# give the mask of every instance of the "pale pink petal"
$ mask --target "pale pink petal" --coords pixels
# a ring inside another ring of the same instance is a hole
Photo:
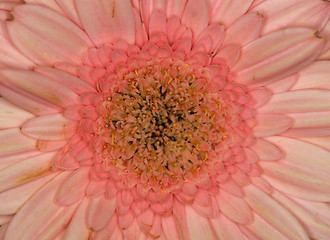
[[[76,240],[74,239],[81,240],[87,240],[89,236],[89,230],[86,223],[86,213],[89,200],[88,198],[85,198],[80,204],[72,218],[72,219],[66,231],[65,235],[63,239],[66,240]]]
[[[12,220],[13,216],[11,215],[1,215],[0,218],[0,222],[1,228],[0,228],[1,230],[2,226],[8,223]]]
[[[309,66],[299,71],[299,77],[297,81],[293,86],[291,90],[306,89],[314,88],[325,89],[330,89],[330,62],[328,61],[315,61]]]
[[[63,140],[68,139],[76,133],[77,129],[76,122],[67,119],[61,114],[56,114],[54,115],[47,115],[39,117],[34,118],[28,121],[22,125],[21,129],[23,133],[32,138],[43,140]]]
[[[69,206],[63,209],[61,213],[59,213],[57,217],[50,223],[44,231],[37,236],[37,239],[50,240],[52,240],[62,233],[62,232],[70,222],[74,213],[75,213],[78,203]]]
[[[16,67],[23,68],[27,69],[32,67],[33,63],[18,51],[12,44],[9,40],[0,34],[0,65],[4,65],[10,67]]]
[[[263,161],[258,163],[262,167],[264,175],[263,176],[273,187],[280,190],[285,193],[305,199],[313,201],[318,201],[325,202],[330,201],[330,175],[324,176],[323,172],[314,171],[298,166],[293,166],[289,164],[282,163],[276,162],[265,162]]]
[[[246,187],[245,186],[244,190],[246,194],[246,199],[251,208],[265,220],[273,227],[283,234],[289,238],[294,239],[308,240],[309,238],[303,228],[294,216],[290,214],[288,210],[283,207],[277,202],[268,195],[262,191],[252,185],[250,185]]]
[[[204,29],[202,33],[199,35],[194,44],[196,46],[198,46],[199,42],[203,40],[205,38],[210,38],[212,42],[212,45],[209,50],[211,54],[211,55],[215,54],[222,43],[225,37],[225,33],[224,28],[223,26],[217,23],[215,23],[208,26],[208,27]]]
[[[37,64],[52,65],[58,62],[69,62],[79,64],[81,63],[81,53],[91,45],[90,41],[85,33],[78,27],[68,19],[51,10],[41,6],[35,5],[26,5],[28,4],[15,7],[13,13],[15,21],[7,22],[8,32],[15,46],[23,53]]]
[[[298,74],[296,73],[291,75],[290,75],[287,77],[281,79],[270,84],[267,84],[267,88],[273,92],[274,94],[277,93],[284,92],[288,91],[294,86],[298,79]]]
[[[273,144],[265,139],[261,138],[257,138],[255,144],[250,147],[253,151],[257,153],[258,157],[262,160],[269,161],[276,161],[281,159],[284,157],[284,153],[283,152],[279,147]]]
[[[26,93],[42,99],[56,105],[64,107],[70,105],[75,102],[78,102],[78,95],[73,92],[68,88],[46,76],[31,71],[16,69],[0,69],[0,83],[7,87],[20,93],[23,95]],[[24,79],[24,81],[21,80]]]
[[[44,230],[61,211],[63,208],[57,205],[54,201],[54,197],[59,185],[68,174],[69,173],[62,173],[45,186],[25,204],[15,216],[11,222],[7,230],[5,239],[8,240],[15,239],[28,240],[32,239]],[[29,221],[26,220],[31,218],[33,215],[33,224]]]
[[[118,219],[116,215],[117,214],[113,214],[111,219],[105,228],[104,228],[96,233],[95,240],[103,240],[105,239],[110,240],[114,240],[123,239],[123,232],[121,228],[119,227],[118,223]],[[68,238],[67,240],[69,240]]]
[[[39,5],[46,7],[55,11],[59,13],[63,14],[63,13],[60,7],[57,5],[56,0],[50,0],[46,1],[42,0],[25,0],[25,2],[30,4]]]
[[[79,169],[72,173],[66,178],[57,191],[55,200],[59,205],[66,206],[78,201],[79,199],[83,198],[86,194],[86,190],[87,186],[90,181],[89,177],[90,173],[90,168],[88,167],[84,167]]]
[[[155,10],[152,14],[150,19],[149,30],[149,36],[151,36],[156,33],[162,33],[166,34],[166,17],[163,11],[161,10]]]
[[[258,124],[253,128],[254,136],[259,137],[263,137],[275,135],[279,134],[283,132],[284,132],[291,127],[294,121],[289,117],[282,115],[257,115],[256,118]]]
[[[33,194],[34,194],[59,173],[54,173],[46,176],[44,176],[35,180],[16,187],[0,193],[0,214],[7,215],[15,214],[23,205],[26,202],[31,198]]]
[[[221,212],[226,215],[229,219],[237,223],[242,224],[249,224],[254,221],[253,220],[253,215],[251,210],[243,198],[240,198],[230,194],[225,191],[220,191],[216,196],[217,201]]]
[[[237,44],[243,46],[258,38],[261,34],[261,32],[263,25],[263,16],[259,14],[256,12],[250,12],[238,18],[226,31],[226,36],[224,41],[224,45],[227,44]]]
[[[214,22],[219,22],[224,24],[227,29],[237,18],[241,16],[247,11],[251,4],[252,4],[253,0],[224,0],[220,1],[216,0],[211,0],[212,12],[211,17],[211,21]]]
[[[167,3],[166,8],[167,18],[169,18],[173,16],[177,16],[177,17],[181,18],[182,15],[185,8],[185,7],[187,0],[167,0],[166,5]]]
[[[34,150],[36,149],[36,141],[21,134],[21,132],[16,128],[11,128],[13,129],[0,130],[0,157],[12,154],[22,153]]]
[[[99,45],[111,42],[114,42],[114,40],[123,36],[128,43],[133,44],[135,41],[135,27],[133,11],[131,1],[127,0],[115,1],[117,0],[97,0],[93,1],[87,0],[76,0],[75,3],[81,20],[87,32],[95,44]]]
[[[41,140],[37,140],[36,147],[40,152],[48,152],[52,151],[57,150],[65,146],[67,142],[67,141],[64,140],[60,141],[55,141]]]
[[[328,236],[330,236],[330,229],[328,224],[330,223],[330,222],[320,221],[320,218],[318,212],[311,211],[305,208],[293,200],[281,193],[277,191],[273,192],[272,197],[285,207],[290,210],[290,211],[302,224],[309,236],[316,239],[327,239]]]
[[[176,219],[177,219],[177,223],[181,231],[179,232],[182,234],[182,238],[185,239],[190,239],[190,235],[187,223],[186,206],[178,200],[176,199],[174,199],[173,206],[173,214]],[[193,209],[190,210],[194,211]]]
[[[216,218],[211,218],[210,221],[211,224],[217,237],[220,239],[228,239],[239,240],[243,240],[245,239],[243,235],[236,224],[231,220],[226,217],[225,215],[221,214],[220,215],[220,216]]]
[[[300,113],[291,114],[287,115],[290,116],[294,121],[294,123],[292,127],[287,131],[283,133],[283,135],[293,137],[315,137],[330,136],[330,112],[328,111],[326,112],[322,112]]]
[[[301,28],[287,28],[261,37],[242,48],[242,56],[233,69],[237,74],[237,81],[246,84],[261,85],[275,81],[287,76],[298,71],[312,62],[320,53],[324,45],[324,40],[315,36],[313,29]],[[259,49],[265,49],[262,51]]]
[[[272,93],[269,89],[261,87],[257,88],[254,88],[248,91],[248,94],[255,100],[256,104],[255,103],[255,108],[258,108],[262,106],[268,102],[271,98],[272,97]]]
[[[254,214],[254,220],[251,224],[247,225],[241,225],[240,228],[245,235],[249,236],[249,239],[275,239],[288,240],[290,239],[286,237],[282,234],[275,228],[273,226],[256,214]]]
[[[50,167],[51,163],[54,153],[47,153],[34,157],[28,159],[15,164],[1,170],[0,173],[0,192],[7,190],[25,183],[34,180],[43,176],[51,173],[51,169]]]
[[[232,44],[234,45],[227,45],[221,49],[215,57],[216,58],[221,58],[225,59],[227,64],[230,68],[234,66],[237,62],[239,59],[241,55],[241,47],[238,45]]]
[[[87,211],[86,218],[88,227],[94,231],[98,231],[105,227],[111,218],[115,210],[116,206],[116,198],[110,199],[105,198],[104,194],[96,198],[91,199],[91,200],[87,209]]]
[[[62,108],[42,99],[31,94],[22,94],[16,90],[11,89],[2,85],[0,85],[0,95],[4,98],[10,102],[23,109],[36,115],[41,115],[53,113],[57,113],[62,111]]]
[[[191,206],[187,205],[186,206],[186,211],[187,227],[190,235],[190,239],[193,240],[207,239],[212,240],[212,239],[216,240],[216,236],[212,229],[212,227],[210,223],[207,218],[200,216]]]
[[[278,4],[282,8],[274,14],[268,15],[267,11],[258,10],[261,14],[265,13],[267,20],[264,26],[263,31],[264,34],[283,28],[291,26],[296,26],[309,27],[319,31],[327,24],[330,13],[330,8],[329,4],[323,1],[307,1],[298,2],[288,7],[284,5]]]
[[[317,138],[301,138],[302,141],[308,142],[316,145],[328,150],[329,152],[330,150],[330,137],[319,137]]]
[[[82,28],[82,24],[79,18],[75,5],[74,0],[55,0],[56,2],[65,14],[75,23],[80,27]]]
[[[70,74],[63,71],[52,68],[46,67],[36,67],[35,70],[37,72],[47,76],[59,83],[70,89],[75,93],[80,95],[84,93],[90,92],[94,92],[97,90],[90,85],[84,81]]]
[[[91,181],[88,186],[86,192],[87,196],[93,198],[91,197],[96,197],[101,195],[101,194],[105,193],[106,189],[107,180],[102,180],[100,181]]]
[[[10,128],[12,127],[16,127],[20,125],[28,119],[30,119],[34,117],[34,115],[12,104],[3,98],[0,97],[0,110],[1,108],[0,115],[0,129]]]
[[[267,104],[257,110],[261,113],[279,113],[283,114],[288,113],[311,112],[328,111],[330,108],[330,101],[328,101],[330,98],[330,90],[320,90],[301,90],[291,91],[275,94],[270,100]]]
[[[17,163],[21,161],[29,158],[35,156],[40,155],[40,151],[38,150],[33,150],[31,151],[21,152],[10,155],[8,155],[0,156],[0,169],[2,169]]]
[[[139,239],[139,238],[141,231],[141,230],[138,224],[137,225],[137,221],[134,219],[134,220],[130,226],[126,229],[123,229],[124,240],[125,239]]]
[[[147,41],[148,41],[148,37],[146,28],[144,23],[141,22],[141,19],[138,12],[134,9],[133,10],[135,22],[135,43],[138,47],[142,48]]]
[[[162,217],[162,227],[163,233],[166,239],[180,239],[181,237],[179,226],[176,219],[172,216],[164,217],[166,216]]]
[[[209,20],[209,9],[208,2],[203,0],[189,0],[185,8],[181,21],[186,27],[192,30],[194,38],[197,38],[200,33],[204,30],[208,24]]]

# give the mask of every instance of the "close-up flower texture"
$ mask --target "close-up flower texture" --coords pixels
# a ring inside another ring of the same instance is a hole
[[[172,240],[330,240],[330,61],[330,0],[0,0],[0,240],[140,240],[149,239]]]

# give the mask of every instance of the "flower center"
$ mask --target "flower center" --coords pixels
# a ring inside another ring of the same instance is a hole
[[[131,71],[123,75],[123,79],[115,76],[109,81],[99,83],[105,100],[99,106],[98,110],[101,114],[97,121],[98,129],[97,133],[104,141],[103,147],[97,150],[100,155],[107,163],[108,167],[117,169],[126,174],[134,173],[143,183],[153,187],[154,189],[167,187],[178,182],[193,177],[201,168],[204,163],[210,161],[210,151],[215,151],[225,136],[227,115],[231,113],[224,108],[223,93],[214,88],[215,83],[209,76],[207,69],[201,69],[196,72],[187,64],[180,60],[176,61],[168,60],[150,61],[145,67]]]

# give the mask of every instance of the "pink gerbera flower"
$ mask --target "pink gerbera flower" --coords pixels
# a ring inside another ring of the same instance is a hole
[[[258,239],[325,240],[330,238],[330,76],[330,27],[328,23],[330,12],[329,1],[312,0],[40,0],[0,0],[0,239],[10,240],[55,239],[79,240],[138,239],[231,240]]]

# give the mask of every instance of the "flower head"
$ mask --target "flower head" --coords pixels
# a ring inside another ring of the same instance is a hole
[[[330,140],[329,24],[330,6],[328,1],[314,0],[169,0],[165,1],[133,0],[117,0],[27,1],[13,0],[0,2],[0,113],[0,239],[98,239],[224,239],[328,239],[330,235],[329,207],[330,193]]]

